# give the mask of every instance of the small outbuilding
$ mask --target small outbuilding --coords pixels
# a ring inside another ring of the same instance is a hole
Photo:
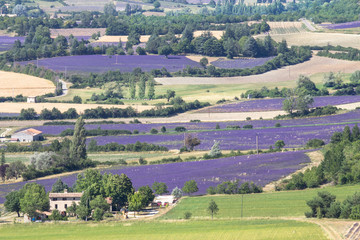
[[[39,141],[43,139],[42,133],[43,132],[38,130],[31,128],[29,129],[28,129],[15,133],[10,137],[13,139],[17,139],[17,141],[22,142],[26,142]]]
[[[27,103],[36,103],[36,97],[30,96],[28,97],[27,98]]]

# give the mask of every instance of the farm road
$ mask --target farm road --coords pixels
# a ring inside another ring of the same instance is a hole
[[[301,21],[304,25],[305,24],[306,27],[311,31],[316,31],[316,30],[312,24],[311,23],[311,22],[306,19],[302,18]]]
[[[231,84],[242,84],[255,83],[280,82],[295,81],[300,74],[306,75],[310,75],[318,73],[325,73],[330,71],[335,72],[339,72],[352,73],[357,70],[360,70],[360,64],[355,61],[350,61],[327,58],[325,57],[313,56],[310,60],[296,65],[284,67],[280,69],[267,72],[262,74],[249,76],[209,78],[195,77],[182,77],[160,78],[155,78],[156,82],[165,85],[193,85],[212,84],[216,85]]]

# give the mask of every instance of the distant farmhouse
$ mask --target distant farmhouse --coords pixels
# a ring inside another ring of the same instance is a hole
[[[13,139],[17,139],[17,141],[22,142],[26,142],[39,141],[43,139],[42,132],[38,130],[31,128],[29,129],[28,129],[15,133],[10,137]]]
[[[27,103],[36,103],[36,97],[31,97],[33,96],[29,97],[31,96],[27,97]]]
[[[62,213],[66,212],[67,208],[71,206],[73,203],[74,201],[78,206],[80,203],[81,198],[83,194],[84,193],[68,192],[65,188],[64,193],[49,193],[50,205],[50,210],[53,211],[53,210],[57,210],[61,213]]]

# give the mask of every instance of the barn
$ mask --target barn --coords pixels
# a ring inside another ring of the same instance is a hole
[[[26,142],[39,141],[43,139],[42,132],[38,130],[31,128],[29,129],[28,129],[15,133],[10,137],[13,139],[17,139],[17,141],[22,142]]]

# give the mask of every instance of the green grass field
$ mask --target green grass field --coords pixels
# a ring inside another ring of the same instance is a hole
[[[134,239],[161,240],[169,240],[176,239],[189,240],[208,239],[206,240],[231,239],[257,240],[264,239],[302,239],[326,239],[320,227],[314,224],[293,221],[281,220],[248,220],[244,221],[238,220],[229,221],[217,220],[207,220],[191,221],[186,221],[166,222],[167,221],[130,222],[132,221],[112,223],[90,223],[84,224],[73,223],[63,224],[59,223],[51,224],[42,224],[38,223],[17,225],[4,225],[0,227],[0,235],[2,240],[13,239],[35,239],[39,240],[66,239],[87,239],[123,239],[130,240]]]
[[[322,189],[314,189],[298,191],[278,192],[244,195],[243,200],[243,217],[304,217],[304,212],[309,211],[306,201],[311,199],[320,191],[326,190],[337,196],[337,200],[341,201],[355,192],[360,190],[360,185],[355,185],[351,186],[343,186],[329,187]],[[220,210],[216,218],[241,218],[241,195],[225,195],[217,196],[213,196],[191,197],[185,198],[174,208],[161,218],[164,219],[178,219],[183,218],[184,212],[190,211],[193,217],[197,218],[209,217],[209,215],[206,211],[206,209],[211,199],[212,199],[217,203]]]

